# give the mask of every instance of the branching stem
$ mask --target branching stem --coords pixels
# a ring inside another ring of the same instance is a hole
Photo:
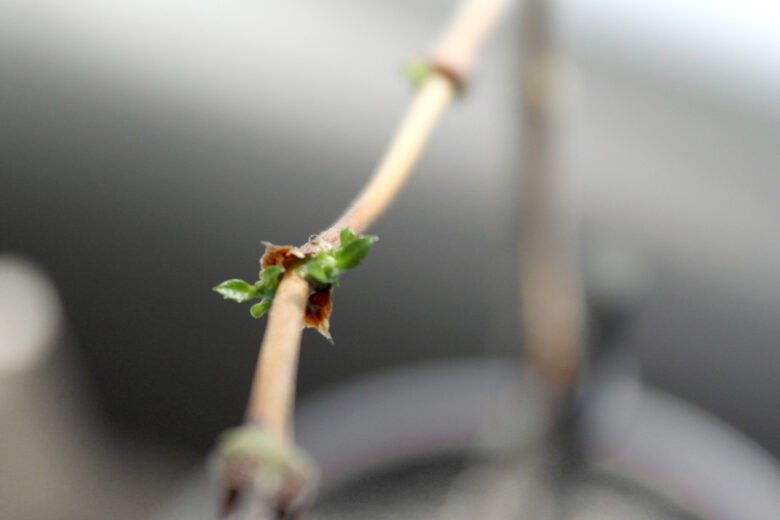
[[[344,214],[330,227],[316,237],[334,245],[338,243],[340,231],[345,227],[350,227],[359,234],[365,231],[390,205],[411,173],[440,118],[468,77],[478,48],[501,14],[509,0],[468,0],[459,12],[431,56],[430,62],[434,73],[420,88],[386,153],[368,184]],[[271,434],[282,440],[292,440],[292,415],[299,348],[309,290],[309,284],[294,271],[288,271],[280,282],[271,309],[252,388],[247,413],[247,420],[261,424]]]
[[[247,415],[249,420],[260,423],[272,434],[282,438],[291,438],[292,422],[291,416],[294,399],[297,359],[309,290],[308,283],[291,270],[280,282],[272,306],[253,383]],[[361,234],[386,210],[410,174],[437,122],[454,96],[454,87],[451,81],[437,75],[432,78],[421,89],[398,131],[397,135],[368,185],[344,214],[329,228],[321,233],[318,238],[336,244],[341,230],[346,226]]]

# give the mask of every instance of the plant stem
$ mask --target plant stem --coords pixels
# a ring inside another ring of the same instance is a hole
[[[467,0],[462,3],[446,29],[443,33],[433,51],[430,59],[432,63],[456,81],[460,87],[464,86],[472,74],[477,55],[483,41],[494,28],[497,21],[506,10],[512,0]]]
[[[282,278],[275,295],[261,349],[251,393],[247,415],[248,419],[262,424],[272,434],[288,440],[292,435],[291,415],[295,392],[296,367],[305,311],[309,293],[309,284],[294,272],[290,272]],[[333,244],[337,243],[341,229],[348,226],[361,234],[391,203],[410,174],[441,115],[454,96],[454,86],[448,79],[436,75],[423,86],[402,123],[393,142],[368,185],[344,214],[329,228],[317,237]]]
[[[291,413],[295,396],[296,371],[300,341],[304,324],[304,315],[309,293],[309,283],[294,272],[289,272],[279,285],[271,308],[252,387],[247,415],[249,420],[262,424],[270,434],[280,439],[287,439],[291,437],[292,420]]]
[[[578,272],[574,264],[569,226],[564,209],[564,180],[560,166],[556,160],[558,146],[556,109],[560,100],[558,96],[561,88],[560,59],[556,44],[549,0],[528,0],[525,5],[523,30],[523,123],[524,135],[523,158],[523,176],[521,189],[520,294],[525,356],[529,365],[540,375],[551,393],[561,401],[575,392],[584,361],[583,349],[585,316],[582,290]]]
[[[340,230],[348,226],[359,234],[366,230],[390,205],[411,173],[440,118],[468,77],[478,48],[497,20],[509,0],[469,0],[463,6],[433,53],[430,61],[434,74],[422,85],[371,180],[347,210],[331,227],[319,234],[317,238],[334,245],[338,243]],[[292,440],[292,414],[295,392],[296,368],[307,301],[310,289],[307,282],[292,270],[285,275],[278,286],[271,310],[252,387],[247,413],[247,420],[262,424],[270,434],[284,440]]]
[[[363,233],[390,205],[411,173],[439,119],[455,95],[455,87],[451,81],[437,74],[428,81],[423,86],[413,102],[399,128],[394,139],[381,161],[374,175],[361,193],[342,216],[329,228],[318,236],[332,243],[338,240],[339,233],[345,227],[350,227],[358,234]]]

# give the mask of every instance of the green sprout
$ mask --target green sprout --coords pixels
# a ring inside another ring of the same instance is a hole
[[[435,71],[431,65],[422,59],[415,59],[408,62],[403,65],[403,71],[408,80],[411,82],[414,87],[419,88],[427,82],[435,73]]]
[[[343,272],[357,267],[367,255],[377,237],[372,235],[357,235],[350,227],[345,227],[340,234],[340,243],[338,247],[318,252],[305,258],[296,268],[298,273],[310,283],[320,287],[338,285],[338,278]],[[280,280],[286,269],[280,265],[271,265],[259,271],[259,280],[253,284],[240,279],[226,280],[212,289],[226,298],[240,303],[255,299],[261,300],[250,307],[250,314],[256,318],[261,318],[269,311]]]
[[[258,281],[252,284],[240,279],[232,279],[221,283],[213,288],[214,291],[220,294],[226,299],[230,299],[240,303],[258,298],[261,301],[251,306],[250,313],[254,318],[259,318],[266,314],[270,308],[274,296],[282,274],[285,272],[285,268],[279,265],[271,265],[260,271]]]
[[[377,237],[370,235],[357,235],[350,227],[345,227],[340,234],[340,245],[335,248],[317,253],[307,258],[298,269],[299,273],[311,283],[322,285],[338,285],[338,278],[343,272],[357,267],[367,255]]]

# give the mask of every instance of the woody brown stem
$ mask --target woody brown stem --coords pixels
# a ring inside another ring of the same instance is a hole
[[[291,412],[294,401],[297,358],[309,291],[308,283],[295,272],[290,272],[280,282],[272,306],[253,383],[247,415],[250,420],[264,425],[269,432],[282,438],[290,438],[292,433]],[[391,203],[410,174],[442,113],[454,96],[454,88],[451,81],[436,75],[424,85],[401,125],[397,135],[368,185],[346,212],[329,228],[317,237],[336,245],[341,229],[349,226],[358,233],[364,231]]]
[[[256,369],[247,414],[250,421],[262,424],[270,434],[281,439],[291,438],[292,419],[291,414],[295,397],[295,384],[300,341],[304,324],[304,315],[309,293],[309,283],[292,270],[284,277],[277,290],[271,310]]]
[[[582,370],[584,334],[584,306],[579,274],[573,264],[569,232],[563,205],[563,180],[561,168],[556,160],[558,147],[556,110],[561,79],[549,0],[528,0],[525,5],[523,33],[524,62],[523,123],[524,132],[522,201],[520,255],[520,295],[525,354],[531,367],[540,375],[553,395],[562,399],[575,391]]]
[[[346,227],[350,227],[358,234],[363,233],[390,205],[411,173],[441,116],[454,97],[455,92],[452,82],[439,75],[435,75],[423,86],[411,105],[394,138],[368,184],[343,215],[329,228],[318,236],[332,243],[336,241],[341,230]]]
[[[346,212],[330,227],[316,237],[333,245],[338,243],[340,230],[349,226],[357,233],[362,233],[388,208],[411,173],[440,118],[453,99],[469,71],[478,48],[497,20],[508,0],[468,0],[446,32],[433,56],[435,61],[434,74],[421,87],[370,181]],[[246,419],[262,424],[273,435],[286,440],[292,439],[291,416],[295,393],[296,367],[309,290],[307,282],[294,272],[288,272],[280,282],[272,306],[253,383]],[[456,68],[463,73],[456,78],[442,70],[445,65]]]

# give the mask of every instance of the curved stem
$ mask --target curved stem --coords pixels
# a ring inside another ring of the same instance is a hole
[[[309,284],[294,272],[290,272],[280,281],[272,306],[251,391],[247,414],[249,420],[260,423],[272,434],[280,438],[292,438],[291,416],[295,393],[296,368],[309,290]],[[424,85],[400,126],[396,136],[371,180],[349,209],[329,228],[317,237],[335,244],[342,228],[349,226],[361,234],[389,206],[410,174],[442,113],[454,96],[453,83],[437,75]]]
[[[318,237],[332,243],[338,240],[339,233],[345,227],[350,227],[358,234],[363,233],[390,205],[411,173],[441,116],[454,97],[455,90],[451,81],[439,75],[435,75],[423,85],[408,111],[372,178],[361,193],[339,219]]]
[[[318,235],[318,239],[337,245],[340,231],[346,226],[361,234],[388,208],[411,173],[441,116],[452,101],[466,74],[459,65],[459,75],[455,77],[443,70],[436,71],[421,87],[372,178],[354,202],[333,225]],[[296,368],[307,301],[310,290],[307,282],[291,271],[282,279],[275,295],[262,345],[247,412],[247,420],[259,422],[272,434],[288,441],[292,436],[291,416],[295,393]],[[432,58],[445,69],[454,64],[468,64],[469,70],[480,44],[497,21],[509,0],[468,0],[446,32]]]

